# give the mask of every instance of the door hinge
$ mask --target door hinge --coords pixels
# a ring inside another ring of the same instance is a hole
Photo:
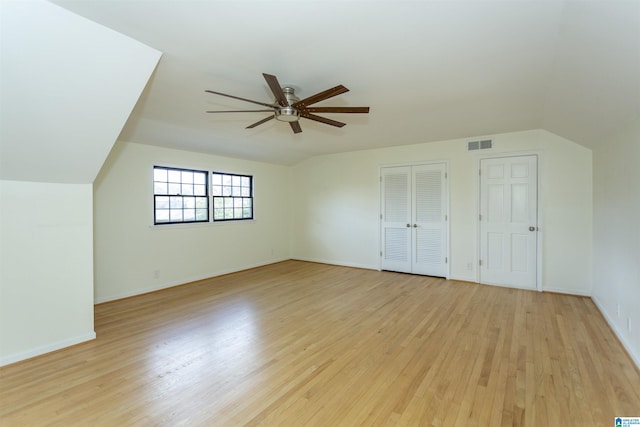
[[[482,219],[482,215],[480,213],[479,215],[479,221],[483,220]]]
[[[380,219],[383,219],[383,214],[380,214]]]
[[[448,215],[445,215],[445,221],[448,221]]]
[[[479,169],[479,176],[481,176],[481,169]]]
[[[449,173],[445,172],[444,177],[446,180],[448,178],[448,174]]]
[[[482,260],[479,260],[479,266],[482,266]]]
[[[381,250],[380,252],[380,256],[382,257],[383,256],[383,252]]]
[[[448,263],[448,257],[445,257],[445,264]]]

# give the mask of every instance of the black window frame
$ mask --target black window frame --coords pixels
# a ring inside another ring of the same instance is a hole
[[[212,222],[242,221],[254,219],[254,181],[252,175],[233,173],[218,171],[211,171],[211,198],[212,202],[211,213]],[[230,185],[220,184],[222,194],[216,194],[218,185],[214,183],[214,175],[229,176],[233,181],[233,177],[239,177],[241,181],[241,185]],[[228,218],[229,217],[216,218],[216,209],[222,209],[226,211],[233,208],[234,213],[234,217]],[[242,184],[242,178],[249,180],[248,191],[249,195],[242,195],[242,189],[248,187]],[[231,187],[232,195],[224,195],[224,191],[223,187]],[[242,213],[241,217],[235,217],[235,209],[241,209]],[[239,188],[241,195],[233,195],[233,188]],[[230,200],[229,199],[233,200],[233,207],[227,207],[226,203]],[[244,210],[250,208],[250,215],[245,217]],[[236,200],[241,200],[241,207],[235,207]],[[223,204],[223,208],[218,206],[216,200],[221,200]]]
[[[206,223],[210,222],[211,214],[209,178],[209,171],[193,169],[154,165],[153,170],[153,194],[154,206],[153,211],[154,221],[154,225],[188,224],[193,223]],[[178,200],[171,201],[171,198],[176,198],[181,197],[180,206],[182,213],[182,218],[184,218],[185,204],[185,198],[194,198],[194,220],[171,220],[171,203]],[[188,172],[202,174],[204,175],[204,195],[194,194],[196,185],[200,186],[201,184],[191,183],[193,187],[191,194],[183,194],[184,185],[190,184],[183,182],[182,172]],[[206,218],[202,219],[197,219],[197,211],[205,209],[204,207],[198,208],[198,204],[197,199],[205,199],[206,213]],[[166,181],[156,181],[156,169],[167,170],[167,177]],[[169,180],[169,171],[176,171],[181,173],[180,182],[173,182]],[[158,197],[167,197],[169,204],[167,209],[158,207]],[[156,184],[167,183],[167,189],[166,194],[156,193]],[[169,215],[169,220],[158,220],[158,210],[168,211]],[[169,189],[171,184],[180,185],[180,191],[172,193]]]

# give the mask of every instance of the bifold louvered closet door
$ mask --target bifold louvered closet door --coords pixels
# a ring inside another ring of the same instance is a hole
[[[446,197],[447,182],[446,163],[430,164],[381,168],[381,265],[381,269],[402,272],[447,277],[447,260],[448,236],[446,223],[448,219]]]

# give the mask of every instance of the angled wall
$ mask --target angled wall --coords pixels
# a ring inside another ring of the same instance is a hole
[[[157,63],[161,53],[46,1],[1,1],[0,121],[0,366],[93,338],[93,182]]]
[[[640,192],[637,187],[640,180],[640,119],[606,139],[606,143],[593,151],[594,175],[594,215],[593,298],[614,331],[625,345],[636,364],[640,366],[640,315],[638,309],[640,305],[640,229],[638,222],[640,215]]]

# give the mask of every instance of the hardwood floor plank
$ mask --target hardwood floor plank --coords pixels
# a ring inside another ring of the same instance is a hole
[[[149,426],[265,426],[288,425],[321,426],[468,426],[609,425],[616,415],[640,415],[640,374],[591,300],[587,298],[479,285],[433,278],[293,261],[288,261],[95,306],[96,340],[0,369],[0,426]]]

